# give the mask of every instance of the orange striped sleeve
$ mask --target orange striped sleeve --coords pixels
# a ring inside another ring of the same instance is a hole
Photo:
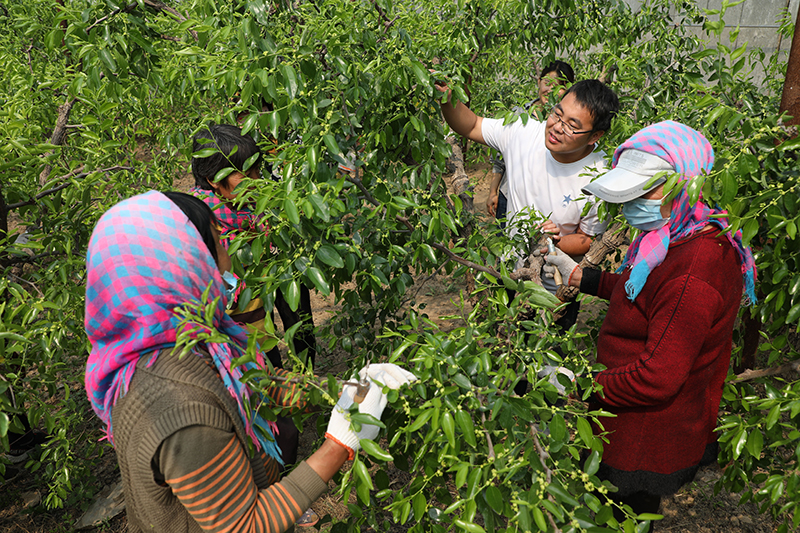
[[[302,383],[293,383],[290,381],[276,381],[266,388],[265,393],[275,404],[299,412],[307,410],[309,407],[308,403],[304,398]],[[283,369],[274,369],[272,373],[274,375],[289,380],[296,379],[300,380],[305,379],[303,375],[294,374]]]
[[[204,531],[215,533],[261,532],[266,533],[279,533],[292,527],[301,514],[323,493],[327,486],[304,461],[291,474],[279,482],[259,490],[254,481],[251,463],[244,447],[233,432],[200,426],[191,426],[180,431],[165,440],[158,453],[158,467],[174,496]],[[278,480],[279,464],[268,458],[264,464],[270,480]]]

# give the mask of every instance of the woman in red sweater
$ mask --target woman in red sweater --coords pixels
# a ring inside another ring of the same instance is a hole
[[[671,494],[693,479],[699,467],[716,460],[718,447],[714,431],[723,388],[730,361],[733,327],[744,292],[747,301],[754,302],[755,267],[751,250],[742,245],[741,232],[720,234],[729,224],[719,208],[709,208],[701,199],[691,205],[686,189],[664,202],[664,184],[669,174],[678,173],[683,181],[710,171],[714,160],[712,147],[700,133],[677,122],[665,121],[639,131],[615,151],[612,170],[588,185],[583,191],[611,203],[622,203],[622,212],[629,224],[640,231],[629,248],[619,274],[581,268],[565,254],[547,255],[550,273],[557,268],[570,285],[609,301],[609,308],[598,338],[597,361],[607,368],[595,377],[603,391],[592,399],[594,406],[614,413],[617,417],[604,419],[604,428],[595,427],[596,433],[608,433],[599,476],[612,482],[619,490],[613,499],[631,506],[635,513],[657,513],[662,496]]]

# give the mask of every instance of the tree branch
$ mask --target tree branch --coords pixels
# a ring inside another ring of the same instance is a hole
[[[139,6],[138,2],[133,2],[125,6],[118,8],[112,11],[107,15],[98,19],[85,30],[87,34],[96,27],[119,13],[128,13],[133,11]],[[163,11],[169,13],[181,22],[185,22],[187,18],[174,8],[160,2],[153,0],[144,0],[144,4],[158,11]],[[179,42],[180,38],[164,35],[159,36],[164,39]],[[196,42],[198,39],[197,31],[190,30],[189,32],[193,37]]]
[[[105,16],[98,19],[87,28],[86,30],[87,36],[90,31],[100,24],[121,12],[129,12],[134,10],[138,6],[138,2],[133,2],[125,6],[115,9]]]
[[[67,182],[39,193],[31,199],[7,205],[6,208],[9,211],[13,209],[17,209],[21,207],[34,204],[40,199],[46,196],[51,195],[59,191],[64,189],[73,184],[72,182]],[[61,179],[75,178],[73,179],[82,179],[92,174],[99,172],[108,172],[122,170],[132,171],[134,167],[116,166],[103,169],[75,174],[76,170]]]
[[[348,175],[346,179],[358,187],[359,189],[365,197],[367,201],[376,206],[380,206],[380,202],[372,196],[368,189],[364,186],[363,182],[358,178],[358,169],[357,166],[353,175]],[[413,226],[409,228],[413,230]]]
[[[148,5],[156,9],[164,11],[171,14],[181,22],[186,22],[188,19],[176,9],[163,3],[151,0],[144,0],[146,5]],[[192,36],[195,41],[199,40],[197,32],[193,30],[189,30],[189,32]],[[161,36],[165,38],[167,37]]]
[[[487,456],[490,460],[494,460],[496,456],[491,437],[489,431],[485,429],[486,421],[485,411],[481,411],[481,419],[483,427],[486,432],[486,436],[488,451]],[[477,394],[476,396],[479,402],[483,405],[483,397],[481,394]]]
[[[748,369],[737,375],[730,383],[737,383],[749,381],[759,378],[783,374],[790,372],[800,373],[800,360],[799,360],[781,365],[780,366],[761,370],[756,370]]]
[[[32,65],[32,57],[31,52],[34,47],[33,41],[32,39],[30,46],[25,50],[26,56],[27,54],[29,70],[33,77],[34,73]]]
[[[482,272],[497,278],[501,277],[500,273],[492,268],[478,264],[463,258],[454,253],[447,247],[439,243],[432,243],[432,247],[444,253],[450,260],[477,271]],[[349,175],[346,179],[358,187],[368,201],[377,207],[381,205],[371,194],[366,188],[358,177]],[[409,230],[413,231],[415,229],[408,219],[396,214],[395,219],[405,225]]]
[[[458,256],[446,247],[439,243],[435,243],[430,246],[441,251],[452,260],[462,265],[477,271],[482,272],[497,278],[501,278],[501,274],[492,268],[483,266]]]
[[[15,257],[10,257],[0,260],[0,265],[5,267],[24,263],[31,263],[35,262],[40,259],[57,255],[62,255],[66,252],[54,252],[44,252],[39,254],[33,255],[23,255]]]
[[[58,114],[54,128],[49,141],[52,145],[58,146],[62,145],[66,136],[66,127],[72,109],[78,98],[68,99],[58,109]],[[40,187],[47,183],[49,174],[52,170],[52,164],[46,164],[39,177],[39,183]],[[56,153],[53,149],[44,155],[45,160]]]
[[[538,429],[535,424],[531,424],[531,435],[537,452],[543,467],[545,471],[546,481],[548,485],[552,482],[552,470],[547,465],[546,460],[550,458],[549,454],[542,446],[538,438]],[[545,508],[545,512],[555,533],[561,533],[561,531],[558,527],[552,515]],[[555,500],[552,495],[549,495],[548,499],[555,504]]]

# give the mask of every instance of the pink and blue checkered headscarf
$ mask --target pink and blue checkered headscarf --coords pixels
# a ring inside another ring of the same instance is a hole
[[[643,287],[651,271],[665,260],[670,243],[691,236],[709,224],[713,224],[724,230],[729,225],[726,217],[710,218],[711,215],[727,214],[723,209],[708,207],[702,200],[702,194],[694,205],[689,205],[689,196],[684,188],[674,199],[671,215],[668,224],[657,230],[640,233],[630,246],[620,271],[630,266],[631,272],[625,287],[630,300],[634,301]],[[612,168],[616,166],[622,152],[628,149],[635,149],[655,155],[670,163],[683,181],[711,171],[714,161],[713,148],[701,133],[685,125],[672,121],[663,121],[642,129],[618,147],[613,156]],[[741,261],[745,299],[753,305],[756,301],[754,290],[756,270],[752,253],[749,247],[743,247],[741,230],[734,235],[728,232],[727,237],[738,253]]]
[[[266,231],[266,228],[251,211],[245,209],[233,210],[229,202],[222,201],[212,190],[207,190],[196,187],[192,187],[189,192],[194,196],[206,203],[212,210],[217,218],[221,226],[220,241],[227,250],[238,231],[254,229],[261,232]]]
[[[223,281],[213,258],[194,225],[171,200],[159,192],[152,191],[120,202],[102,216],[92,234],[87,254],[87,278],[85,326],[92,348],[86,367],[85,386],[93,409],[106,425],[108,436],[112,437],[111,411],[117,400],[127,392],[137,363],[142,356],[149,357],[148,366],[153,363],[161,350],[175,345],[178,322],[174,309],[187,302],[200,302],[204,290],[212,283],[209,299],[220,297],[213,319],[213,326],[231,339],[231,343],[209,343],[205,345],[226,388],[236,401],[247,432],[257,449],[282,462],[269,424],[257,413],[256,406],[263,398],[238,381],[246,370],[265,367],[263,356],[259,352],[256,362],[233,367],[231,361],[243,355],[247,344],[247,333],[225,313],[226,301]]]

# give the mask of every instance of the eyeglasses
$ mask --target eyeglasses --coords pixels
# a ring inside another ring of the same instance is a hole
[[[574,128],[564,121],[562,119],[557,112],[557,108],[554,107],[551,111],[549,116],[553,118],[561,124],[563,132],[568,136],[572,137],[576,135],[593,132],[595,130],[575,131]]]

